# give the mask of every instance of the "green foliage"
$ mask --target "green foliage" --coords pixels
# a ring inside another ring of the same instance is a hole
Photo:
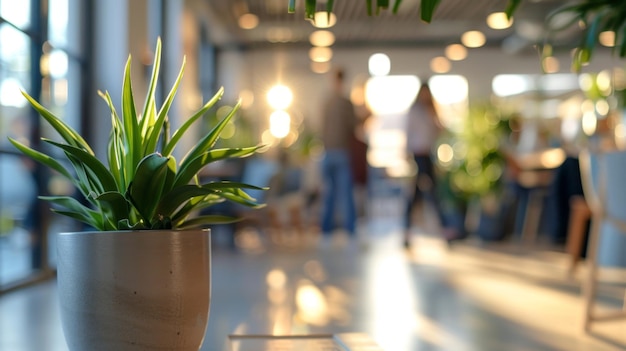
[[[118,115],[108,92],[99,92],[110,108],[112,125],[108,147],[108,167],[97,158],[88,143],[73,129],[27,94],[23,94],[35,110],[58,132],[63,142],[41,139],[47,143],[63,152],[72,166],[70,170],[51,155],[33,149],[9,137],[10,142],[21,152],[64,176],[79,190],[85,200],[86,204],[68,196],[45,196],[39,197],[53,204],[53,211],[70,217],[103,231],[135,229],[181,229],[206,226],[213,223],[228,223],[237,219],[223,216],[203,216],[190,218],[192,213],[226,200],[254,208],[263,206],[247,194],[245,190],[264,190],[258,187],[242,183],[215,181],[202,184],[197,177],[203,167],[213,162],[252,155],[262,146],[223,148],[214,148],[220,134],[239,109],[239,103],[203,137],[178,164],[172,154],[177,144],[192,125],[208,112],[223,95],[223,88],[170,136],[169,131],[168,113],[183,75],[185,62],[181,67],[178,77],[161,107],[157,108],[155,94],[160,67],[161,43],[159,38],[155,52],[155,59],[144,107],[140,114],[136,109],[130,75],[131,59],[130,55],[125,68],[122,97],[122,117]]]
[[[503,116],[499,110],[490,104],[472,106],[461,132],[449,135],[441,141],[452,146],[455,155],[452,161],[443,165],[445,173],[444,182],[448,184],[447,194],[468,200],[473,197],[481,197],[491,193],[496,193],[501,190],[502,178],[506,165],[506,160],[501,148],[501,142],[510,133],[509,120],[507,116]]]
[[[616,54],[620,57],[626,57],[626,1],[620,0],[581,0],[574,4],[568,4],[558,9],[547,17],[549,23],[557,16],[565,14],[569,16],[569,21],[559,27],[552,28],[553,32],[577,25],[583,24],[583,34],[579,43],[574,53],[572,63],[572,70],[578,72],[591,61],[595,49],[599,40],[600,33],[607,31],[613,31],[615,34],[615,45],[613,49]]]

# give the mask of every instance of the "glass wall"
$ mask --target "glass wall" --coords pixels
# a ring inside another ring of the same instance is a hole
[[[37,201],[37,193],[67,193],[71,187],[30,160],[22,157],[10,143],[8,137],[38,149],[44,147],[38,141],[40,136],[58,138],[53,131],[43,128],[40,118],[30,106],[22,95],[22,91],[41,101],[46,107],[79,130],[81,126],[80,116],[84,58],[81,34],[85,32],[80,26],[82,8],[79,0],[0,0],[0,292],[14,286],[45,276],[54,264],[54,237],[46,234],[60,225],[57,218],[50,216],[48,208]]]

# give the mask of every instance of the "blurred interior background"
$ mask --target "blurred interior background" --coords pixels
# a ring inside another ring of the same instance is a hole
[[[396,15],[387,10],[369,17],[363,1],[336,1],[332,16],[322,11],[314,21],[304,20],[304,1],[297,1],[296,14],[287,13],[287,0],[104,0],[0,0],[0,294],[18,293],[35,283],[49,284],[55,272],[55,233],[82,229],[76,223],[50,213],[49,208],[37,200],[37,194],[72,194],[71,185],[38,165],[23,159],[7,141],[8,135],[40,148],[40,136],[53,138],[19,91],[28,92],[86,136],[100,155],[105,150],[110,123],[106,104],[97,96],[97,90],[108,91],[116,104],[120,101],[124,64],[131,53],[134,89],[145,92],[157,37],[163,40],[162,83],[157,94],[163,99],[176,77],[184,55],[187,69],[170,117],[174,126],[193,112],[222,85],[226,92],[219,106],[231,106],[242,99],[240,114],[223,135],[222,145],[268,145],[262,154],[238,164],[222,164],[206,169],[205,176],[241,180],[265,186],[280,168],[280,156],[287,154],[304,207],[301,214],[307,236],[318,235],[319,161],[323,151],[320,141],[321,102],[329,90],[329,71],[340,66],[345,69],[348,83],[347,92],[363,123],[356,136],[367,145],[367,179],[359,195],[360,232],[368,241],[383,232],[398,240],[404,202],[417,168],[406,156],[405,124],[407,112],[422,82],[429,83],[447,134],[436,145],[437,166],[445,175],[443,197],[469,234],[466,250],[473,250],[488,242],[527,252],[556,252],[566,268],[571,196],[581,194],[577,160],[579,151],[591,145],[622,148],[626,139],[623,92],[626,87],[625,64],[612,52],[616,33],[602,35],[591,62],[576,73],[571,70],[573,50],[581,41],[582,29],[577,24],[560,31],[548,31],[546,15],[569,2],[562,0],[524,0],[510,21],[503,14],[506,2],[499,0],[442,0],[430,25],[419,20],[419,0],[404,0]],[[244,216],[242,224],[214,228],[215,251],[270,254],[262,247],[291,240],[262,213],[250,213],[229,206],[215,209]],[[599,262],[608,267],[626,267],[626,236],[612,233],[600,245]],[[201,136],[225,110],[217,108],[208,115],[196,135]],[[430,226],[427,207],[418,232],[427,236],[438,230]],[[523,258],[527,264],[546,264],[542,255]],[[574,348],[543,348],[537,346],[523,349],[570,350]],[[618,339],[626,335],[623,323],[615,329],[622,332]],[[481,255],[471,251],[470,260],[479,260]],[[518,259],[515,249],[507,264]],[[382,255],[402,255],[399,242],[396,253]],[[232,334],[230,324],[221,328]],[[317,1],[320,12],[325,1]]]

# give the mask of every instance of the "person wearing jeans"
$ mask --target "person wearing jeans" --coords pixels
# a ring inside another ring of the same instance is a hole
[[[350,167],[349,153],[345,150],[328,150],[324,156],[322,163],[322,174],[324,182],[324,192],[322,206],[322,231],[324,235],[330,235],[334,228],[335,220],[335,210],[338,209],[343,221],[343,228],[352,236],[355,232],[356,215],[353,190],[353,186],[352,171]]]
[[[346,230],[352,238],[355,234],[356,216],[353,188],[353,179],[350,156],[351,141],[354,137],[357,119],[353,105],[349,99],[344,96],[343,89],[344,73],[342,69],[337,69],[332,76],[332,88],[322,108],[322,133],[321,137],[325,152],[321,167],[322,182],[321,221],[323,236],[322,240],[328,240],[335,226],[336,209],[341,214],[342,222],[342,228]]]

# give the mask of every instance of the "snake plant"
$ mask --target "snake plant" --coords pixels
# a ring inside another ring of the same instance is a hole
[[[160,69],[161,43],[159,38],[156,47],[152,73],[142,112],[136,109],[131,82],[131,56],[127,61],[124,74],[121,103],[121,116],[116,110],[108,92],[98,92],[110,108],[112,124],[107,151],[108,166],[99,160],[92,148],[79,133],[25,92],[21,92],[31,105],[60,136],[61,142],[43,138],[44,142],[61,151],[67,158],[68,163],[58,159],[50,152],[46,153],[34,149],[9,137],[10,142],[22,153],[57,172],[69,180],[81,194],[85,202],[69,196],[41,196],[40,198],[52,203],[52,211],[74,218],[100,231],[154,229],[184,229],[234,221],[236,218],[218,215],[199,215],[201,210],[226,200],[255,208],[262,206],[245,191],[262,188],[242,183],[223,181],[200,183],[198,175],[202,168],[212,162],[253,155],[261,146],[234,148],[214,148],[215,144],[224,128],[236,113],[240,105],[236,106],[188,151],[179,163],[174,157],[173,152],[184,133],[220,100],[224,92],[222,88],[170,136],[169,130],[168,113],[183,75],[185,64],[184,59],[177,78],[161,107],[157,108],[155,93]]]

